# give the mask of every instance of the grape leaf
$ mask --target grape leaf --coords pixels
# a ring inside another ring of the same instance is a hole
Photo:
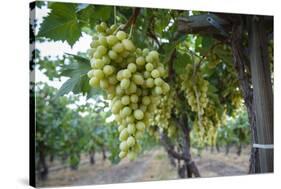
[[[184,54],[178,53],[177,54],[176,58],[177,57],[174,64],[173,63],[173,67],[176,73],[179,74],[183,74],[185,73],[185,69],[184,69],[187,64],[191,62],[191,58],[188,54]]]
[[[95,6],[95,7],[93,11],[90,15],[90,23],[91,27],[93,27],[98,23],[96,22],[103,21],[108,21],[108,19],[110,19],[113,12],[113,6]]]
[[[72,56],[73,59],[69,59],[73,61],[69,64],[64,66],[61,73],[62,76],[71,77],[86,75],[89,70],[91,69],[89,60],[88,59],[81,56],[69,54],[68,55]]]
[[[72,91],[75,95],[76,94],[82,93],[83,95],[86,94],[88,99],[89,98],[98,95],[103,95],[103,92],[100,90],[91,88],[89,84],[89,79],[87,75],[88,72],[91,68],[90,63],[88,59],[78,55],[67,54],[71,56],[72,56],[72,62],[69,64],[64,66],[62,71],[61,74],[62,76],[71,77],[62,85],[57,94],[57,97],[60,96],[67,94]]]
[[[202,46],[199,50],[202,55],[205,55],[210,50],[214,43],[214,42],[213,38],[209,37],[202,37],[202,43],[201,41]]]
[[[54,3],[50,5],[51,13],[47,16],[44,19],[42,24],[41,25],[38,35],[38,37],[45,37],[52,40],[57,41],[61,40],[62,41],[67,41],[71,48],[80,37],[81,35],[81,30],[76,14],[76,6],[75,4],[65,3]]]
[[[66,94],[67,94],[73,90],[75,86],[78,82],[79,81],[79,77],[75,77],[68,79],[60,88],[55,97],[56,98],[60,96],[62,96]]]

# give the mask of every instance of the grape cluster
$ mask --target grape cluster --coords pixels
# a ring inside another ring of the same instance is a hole
[[[160,101],[155,112],[155,117],[151,120],[152,124],[157,125],[161,129],[162,133],[163,131],[168,133],[168,137],[172,137],[175,135],[176,131],[176,127],[172,120],[171,121],[171,116],[173,109],[175,106],[175,101],[174,99],[175,95],[176,95],[174,90],[170,90],[170,92],[163,97]]]
[[[174,103],[172,98],[168,98],[171,96],[165,95],[160,101],[158,106],[155,112],[155,117],[152,121],[155,125],[157,124],[160,128],[164,129],[168,129],[169,123],[169,121],[171,117],[171,111]]]
[[[96,26],[97,33],[93,38],[89,52],[91,60],[91,65],[92,69],[88,73],[90,80],[89,82],[92,87],[100,87],[106,92],[108,100],[111,100],[111,110],[119,127],[118,126],[121,153],[120,151],[119,157],[122,158],[128,156],[129,159],[134,159],[141,149],[139,144],[139,140],[143,135],[144,130],[150,125],[150,120],[154,115],[157,106],[162,97],[169,91],[170,87],[163,79],[167,74],[162,63],[160,62],[158,52],[147,49],[142,50],[136,47],[126,32],[120,30],[114,25],[109,27],[104,23]]]
[[[192,65],[188,64],[186,67],[186,72],[185,76],[182,81],[181,90],[185,91],[186,99],[188,100],[188,104],[191,106],[191,110],[198,113],[199,115],[203,115],[204,114],[204,110],[206,107],[208,103],[207,93],[208,89],[208,81],[203,78],[199,71],[197,71],[195,75],[193,72],[193,68],[194,69]]]

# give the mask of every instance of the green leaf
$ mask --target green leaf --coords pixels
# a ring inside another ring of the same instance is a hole
[[[64,83],[63,84],[57,93],[55,97],[56,98],[60,97],[58,96],[62,96],[66,94],[67,94],[73,90],[79,81],[81,79],[78,77],[74,77],[69,79]]]
[[[90,69],[91,69],[89,60],[81,56],[69,54],[67,54],[73,57],[76,62],[72,62],[68,65],[64,66],[61,73],[62,76],[70,77],[81,76],[86,75]]]
[[[208,92],[213,93],[219,92],[218,91],[218,90],[215,86],[210,83],[209,82],[208,91]]]
[[[188,54],[185,54],[177,53],[176,57],[177,57],[174,64],[173,65],[174,71],[175,69],[176,74],[183,74],[185,73],[185,69],[184,69],[187,64],[190,63],[191,63],[192,59],[191,58]]]
[[[78,39],[80,38],[81,34],[81,30],[76,14],[76,6],[75,4],[65,3],[52,3],[50,6],[51,12],[48,16],[44,18],[43,22],[41,25],[38,35],[40,37],[45,37],[55,41],[67,41],[70,46],[73,46]]]
[[[210,37],[203,37],[202,40],[201,45],[202,43],[202,46],[199,51],[200,51],[201,54],[204,55],[210,50],[214,43],[214,39]]]
[[[68,53],[66,53],[66,54],[71,56],[80,63],[84,63],[90,65],[90,63],[89,59],[86,58],[82,56],[72,54]]]
[[[113,13],[113,6],[95,6],[95,7],[93,11],[91,15],[90,13],[90,23],[93,28],[97,23],[97,22],[104,21],[106,22],[107,21],[111,18],[111,14]]]

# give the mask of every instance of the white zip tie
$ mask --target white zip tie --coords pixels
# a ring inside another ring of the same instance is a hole
[[[253,144],[253,148],[267,149],[273,149],[273,144]]]

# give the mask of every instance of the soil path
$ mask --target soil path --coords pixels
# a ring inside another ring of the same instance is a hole
[[[43,182],[38,182],[38,186],[44,187],[45,186],[60,186],[73,185],[71,186],[84,185],[103,184],[118,183],[135,182],[159,180],[177,179],[177,169],[171,165],[164,150],[162,149],[155,149],[147,152],[139,156],[135,161],[123,160],[118,165],[113,165],[107,160],[103,161],[101,156],[97,155],[95,165],[91,165],[87,162],[83,163],[77,171],[72,171],[67,168],[56,171],[50,172],[48,180]],[[241,156],[237,156],[234,151],[227,156],[223,153],[204,151],[200,157],[193,153],[193,158],[199,170],[202,177],[226,176],[241,175],[247,174],[249,163],[249,150],[245,149]]]

